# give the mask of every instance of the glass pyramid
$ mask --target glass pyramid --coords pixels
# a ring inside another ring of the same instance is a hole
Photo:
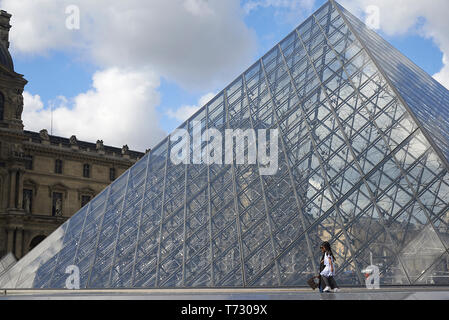
[[[174,164],[170,159],[170,153],[177,143],[168,137],[1,277],[0,288],[65,288],[67,278],[67,266],[79,267],[80,288],[251,287],[305,286],[307,279],[318,273],[321,242],[327,240],[333,246],[337,265],[337,282],[342,286],[365,286],[364,269],[373,264],[380,268],[380,285],[449,284],[449,92],[334,1],[329,1],[179,128],[187,129],[192,138],[195,123],[201,123],[201,133],[212,127],[223,133],[227,128],[252,129],[278,129],[278,169],[275,175],[261,175],[261,164]],[[201,143],[190,150],[192,158],[206,153]]]

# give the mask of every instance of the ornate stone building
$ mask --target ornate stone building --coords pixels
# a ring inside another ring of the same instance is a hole
[[[105,146],[101,140],[94,143],[78,141],[74,135],[70,139],[49,135],[46,129],[37,132],[25,131],[21,117],[23,109],[23,91],[27,82],[22,75],[15,72],[12,59],[8,50],[9,46],[10,14],[0,10],[0,258],[11,251],[18,260],[35,246],[144,155],[140,152],[130,151],[126,145],[121,148]]]

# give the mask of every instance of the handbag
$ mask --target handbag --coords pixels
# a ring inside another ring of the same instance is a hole
[[[317,276],[313,276],[315,277],[310,278],[307,282],[310,287],[314,290],[317,288],[318,288],[319,282],[317,281],[318,277]]]

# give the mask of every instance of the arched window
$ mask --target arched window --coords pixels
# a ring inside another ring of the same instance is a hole
[[[43,235],[37,235],[39,236],[34,237],[30,243],[29,250],[31,251],[33,249],[41,242],[47,237]]]
[[[4,96],[0,91],[0,121],[3,121],[4,119]]]
[[[81,198],[81,208],[88,204],[90,201],[92,197],[89,195],[82,195]]]

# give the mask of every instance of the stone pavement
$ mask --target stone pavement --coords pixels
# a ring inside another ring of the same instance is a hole
[[[390,288],[383,288],[376,290],[370,290],[363,288],[342,288],[341,292],[335,293],[320,293],[316,290],[302,288],[298,289],[290,288],[273,288],[255,289],[251,288],[233,289],[115,289],[83,290],[0,290],[0,300],[122,300],[449,300],[449,287],[394,287]]]

